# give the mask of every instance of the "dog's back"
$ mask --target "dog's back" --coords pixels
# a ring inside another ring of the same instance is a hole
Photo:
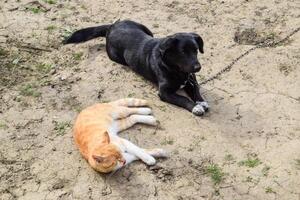
[[[118,39],[119,38],[118,42],[126,41],[126,39],[131,39],[129,38],[134,37],[136,41],[143,39],[146,35],[153,37],[152,33],[148,28],[141,24],[129,20],[126,20],[122,21],[118,21],[112,24],[102,25],[100,26],[90,27],[78,30],[71,35],[70,37],[65,40],[64,39],[64,44],[77,43],[85,42],[86,41],[99,37],[114,37],[114,39]],[[121,43],[118,44],[121,45]]]
[[[129,20],[125,20],[116,23],[112,25],[106,37],[107,39],[106,44],[108,56],[110,57],[110,59],[121,64],[129,66],[133,70],[142,75],[149,80],[153,79],[151,70],[147,66],[148,59],[148,55],[150,55],[153,48],[157,43],[158,39],[154,39],[152,32],[148,28],[143,25]]]
[[[127,20],[119,21],[112,24],[98,26],[94,27],[90,27],[79,30],[73,33],[69,38],[64,41],[65,44],[74,43],[78,43],[87,41],[97,37],[106,37],[106,47],[107,53],[110,59],[120,64],[128,66],[133,70],[138,73],[142,75],[149,80],[156,82],[155,76],[150,68],[149,61],[149,55],[151,55],[153,47],[158,43],[159,39],[154,39],[151,31],[145,26],[139,23],[133,21]]]

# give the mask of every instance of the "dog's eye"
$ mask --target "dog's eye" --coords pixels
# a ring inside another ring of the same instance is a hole
[[[196,49],[192,49],[192,50],[193,53],[197,53],[198,50]]]

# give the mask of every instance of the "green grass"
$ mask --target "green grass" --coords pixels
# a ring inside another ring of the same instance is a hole
[[[212,180],[215,185],[219,184],[224,178],[225,174],[220,167],[216,164],[209,164],[211,165],[207,166],[206,171],[210,176]]]
[[[35,14],[37,14],[43,12],[44,12],[44,10],[38,7],[28,6],[27,5],[26,10],[30,11]]]
[[[42,94],[38,91],[37,90],[37,89],[35,85],[31,84],[27,84],[20,87],[20,95],[27,96],[39,97]]]
[[[161,145],[168,145],[166,144],[170,145],[173,145],[174,143],[174,141],[170,138],[165,138],[165,140],[161,142]]]
[[[54,25],[50,25],[46,27],[45,30],[50,31],[52,31],[58,28]]]
[[[159,24],[153,24],[154,29],[155,28],[158,28],[159,26]]]
[[[77,53],[73,53],[73,59],[77,61],[81,60],[83,55],[83,52],[79,52]]]
[[[241,161],[237,164],[239,164],[239,166],[245,166],[251,168],[253,168],[257,166],[262,163],[258,158],[249,158],[246,160]]]
[[[56,4],[58,2],[55,0],[42,0],[46,3],[51,4]]]
[[[8,127],[5,123],[0,121],[0,129],[7,129]]]
[[[66,133],[67,128],[70,127],[70,122],[60,122],[54,121],[55,126],[54,129],[56,131],[57,135],[65,135]]]
[[[266,193],[277,193],[270,187],[266,187],[265,190]]]
[[[44,63],[38,63],[35,67],[37,70],[38,71],[41,73],[49,73],[53,67],[53,66],[52,64]]]
[[[160,105],[158,106],[161,111],[166,112],[167,108],[165,105]]]
[[[51,80],[49,78],[45,77],[39,80],[40,87],[41,86],[46,86],[50,84],[51,82]]]
[[[14,65],[18,65],[20,61],[20,58],[17,58],[13,60],[12,63]]]
[[[62,31],[62,36],[64,40],[65,40],[71,36],[71,34],[75,31],[69,28],[64,28]]]
[[[74,105],[73,109],[75,112],[80,113],[83,108],[79,105],[75,106]]]

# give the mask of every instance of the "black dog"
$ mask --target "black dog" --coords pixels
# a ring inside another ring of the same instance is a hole
[[[153,38],[153,34],[148,28],[141,24],[128,20],[123,21],[118,21],[113,24],[87,28],[79,30],[72,34],[68,39],[63,42],[66,44],[83,42],[98,37],[106,37],[106,49],[110,59],[120,64],[128,66],[134,71],[151,81],[159,85],[159,96],[162,100],[184,108],[196,115],[201,115],[208,110],[208,105],[203,99],[200,94],[198,84],[194,73],[200,71],[201,66],[197,58],[197,50],[204,54],[203,47],[203,40],[198,34],[192,33],[179,33],[163,38]],[[176,94],[177,90],[183,88],[192,100],[180,95]]]

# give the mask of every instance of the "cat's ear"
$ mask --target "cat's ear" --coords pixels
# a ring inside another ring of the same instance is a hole
[[[110,138],[108,132],[106,132],[108,131],[104,132],[105,142],[110,143]]]
[[[93,159],[97,162],[100,163],[104,161],[105,159],[105,157],[94,155],[92,155]]]

